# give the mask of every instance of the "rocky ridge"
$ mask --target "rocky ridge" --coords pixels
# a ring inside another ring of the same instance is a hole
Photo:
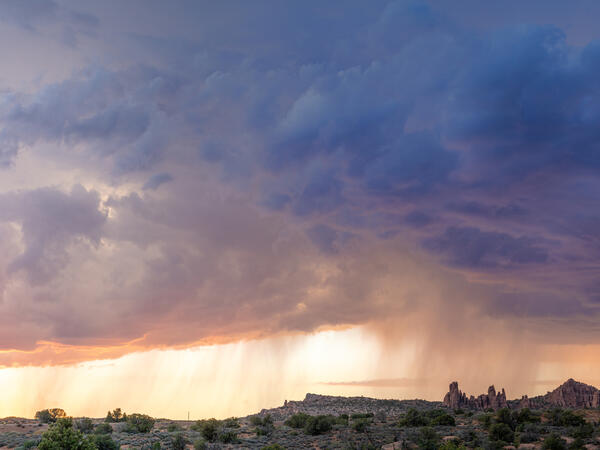
[[[467,395],[459,390],[457,381],[452,382],[449,387],[449,391],[444,398],[443,402],[445,406],[455,409],[471,409],[484,410],[490,408],[495,410],[503,407],[518,408],[535,408],[558,407],[578,409],[583,408],[595,408],[600,407],[600,391],[596,387],[570,379],[554,390],[544,395],[531,398],[525,395],[520,399],[507,401],[504,389],[497,395],[493,385],[489,387],[488,394],[483,394],[477,397]]]
[[[440,407],[442,406],[441,402],[434,402],[422,400],[395,400],[377,399],[366,397],[346,397],[322,395],[307,393],[303,401],[285,401],[283,406],[269,409],[264,409],[258,414],[263,416],[269,414],[277,421],[286,419],[292,415],[298,413],[303,413],[311,415],[325,415],[330,414],[334,415],[345,414],[351,415],[355,413],[383,413],[387,416],[392,417],[405,413],[409,408],[428,409]]]

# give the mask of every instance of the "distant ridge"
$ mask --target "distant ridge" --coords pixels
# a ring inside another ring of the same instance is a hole
[[[472,395],[468,396],[458,389],[458,382],[454,381],[449,386],[449,392],[445,395],[443,402],[447,407],[455,409],[461,408],[481,410],[491,408],[495,410],[503,407],[518,408],[543,408],[552,406],[577,409],[584,408],[596,408],[600,406],[600,390],[593,386],[578,382],[570,378],[566,382],[547,394],[530,398],[526,395],[517,400],[507,400],[504,388],[497,394],[493,385],[488,388],[488,394],[483,394],[476,397]]]

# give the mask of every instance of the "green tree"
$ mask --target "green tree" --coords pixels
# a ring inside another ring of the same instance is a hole
[[[421,428],[417,442],[419,449],[424,450],[437,450],[439,446],[440,442],[440,437],[432,428],[428,427]]]
[[[542,444],[542,448],[545,450],[566,450],[567,448],[566,441],[559,436],[559,435],[555,433],[551,433],[550,435],[545,438]]]
[[[55,423],[58,419],[67,417],[64,410],[60,408],[53,408],[51,409],[46,409],[36,412],[35,417],[38,420],[43,423]]]
[[[72,419],[68,418],[59,418],[42,436],[42,440],[38,446],[38,450],[94,450],[97,448],[93,440],[74,428]]]
[[[306,434],[317,435],[325,433],[331,430],[335,421],[335,417],[329,415],[310,416],[305,425],[304,430]]]
[[[284,423],[286,425],[293,428],[304,428],[308,420],[311,416],[307,414],[303,413],[298,413],[289,417]]]
[[[508,425],[504,423],[495,423],[490,426],[489,433],[490,439],[493,441],[499,441],[503,442],[510,443],[514,441],[514,433]]]
[[[152,417],[144,414],[132,414],[127,417],[127,426],[125,431],[129,432],[138,433],[147,433],[151,431],[154,425],[155,421]]]

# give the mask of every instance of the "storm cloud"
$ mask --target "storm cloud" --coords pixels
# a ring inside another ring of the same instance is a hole
[[[547,321],[560,321],[560,337],[580,329],[573,342],[596,342],[598,310],[600,155],[600,42],[594,28],[571,39],[558,1],[549,25],[520,17],[486,18],[486,27],[436,1],[330,2],[229,2],[228,6],[200,2],[107,4],[37,1],[35,16],[11,1],[4,19],[23,51],[42,40],[55,62],[24,78],[10,74],[0,85],[0,212],[1,258],[0,350],[15,350],[17,354],[0,354],[0,364],[64,363],[47,344],[70,346],[74,353],[67,361],[104,357],[93,347],[113,348],[117,353],[150,348],[233,341],[250,338],[427,316],[434,336],[445,311],[450,316],[525,323],[540,342],[547,338]],[[67,60],[68,72],[57,66]]]

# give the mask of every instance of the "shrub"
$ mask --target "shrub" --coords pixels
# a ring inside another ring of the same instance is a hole
[[[576,414],[570,410],[563,410],[560,408],[554,408],[546,413],[546,417],[547,417],[551,425],[556,426],[579,426],[585,424],[585,419],[580,415]]]
[[[195,423],[191,428],[196,431],[200,432],[206,441],[214,442],[217,437],[219,428],[219,421],[213,418],[206,420],[200,420]]]
[[[38,440],[28,440],[24,442],[22,446],[23,449],[30,449],[38,446],[40,441]]]
[[[490,439],[494,441],[499,441],[503,442],[510,443],[514,441],[514,433],[508,425],[504,423],[495,423],[490,426],[489,433]]]
[[[467,450],[465,445],[461,443],[460,443],[455,439],[447,441],[440,446],[438,450]]]
[[[423,450],[437,450],[439,446],[440,442],[440,437],[431,427],[425,427],[421,429],[418,437],[417,442],[418,447]]]
[[[455,426],[456,424],[454,417],[448,414],[444,414],[434,418],[431,422],[431,424],[435,426],[439,425],[440,426]]]
[[[594,432],[594,428],[592,424],[586,422],[578,427],[574,428],[571,433],[571,436],[577,439],[587,439],[591,438]]]
[[[576,438],[568,447],[569,450],[582,450],[586,448],[584,440],[580,438]]]
[[[350,416],[352,420],[353,419],[361,419],[370,418],[374,417],[374,414],[372,413],[355,413]]]
[[[64,410],[60,408],[54,408],[52,409],[46,409],[36,412],[35,417],[38,420],[42,423],[55,423],[58,419],[67,417]]]
[[[218,435],[218,440],[223,443],[229,444],[230,443],[237,443],[238,441],[237,435],[235,432],[231,431],[226,431],[228,432],[223,432]]]
[[[93,441],[74,428],[72,419],[68,418],[59,418],[43,435],[38,447],[39,450],[95,450],[96,447]]]
[[[403,426],[412,427],[420,427],[429,425],[429,419],[422,414],[417,410],[411,407],[407,412],[399,421],[399,425]]]
[[[239,428],[240,426],[238,419],[235,417],[230,417],[232,418],[225,419],[223,422],[223,426],[229,428]],[[270,419],[270,414],[269,417]]]
[[[307,414],[303,413],[297,413],[288,418],[284,423],[286,425],[293,428],[304,428],[308,420],[311,416]]]
[[[523,408],[516,413],[516,419],[519,424],[534,423],[540,423],[541,419],[540,415],[531,411],[529,408]]]
[[[542,444],[542,448],[545,450],[567,450],[566,441],[562,439],[559,435],[555,433],[551,433],[550,435],[545,438]]]
[[[271,444],[261,448],[261,450],[285,450],[285,447],[282,446],[278,444]]]
[[[540,435],[536,426],[532,424],[527,424],[523,429],[520,435],[519,439],[520,443],[529,443],[536,442],[540,439]]]
[[[155,421],[152,417],[144,414],[132,414],[127,417],[127,426],[124,431],[128,432],[139,433],[147,433],[151,431],[154,425]]]
[[[96,434],[109,434],[113,432],[113,429],[111,425],[107,423],[100,423],[95,427],[94,432]]]
[[[205,441],[203,439],[199,439],[195,441],[193,445],[195,450],[205,450],[207,449],[207,445]]]
[[[154,442],[151,447],[151,450],[161,450],[161,446],[160,442]]]
[[[181,430],[181,428],[178,423],[172,422],[168,424],[167,429],[168,432],[175,432]]]
[[[482,414],[477,417],[477,420],[481,423],[483,428],[487,430],[491,426],[492,420],[492,416],[489,414]]]
[[[178,433],[171,438],[171,443],[174,450],[185,450],[186,446],[189,442],[182,433]]]
[[[335,422],[337,425],[348,426],[349,418],[350,417],[346,414],[341,414],[336,418]]]
[[[507,425],[510,429],[514,431],[516,426],[516,419],[508,408],[500,408],[496,413],[496,417],[495,419],[497,423],[503,424]]]
[[[98,450],[119,450],[119,445],[114,441],[112,439],[108,434],[98,435],[94,436],[93,442]]]
[[[305,425],[304,430],[306,434],[317,435],[325,433],[331,430],[335,421],[335,417],[328,415],[319,415],[317,416],[310,416]]]
[[[89,418],[82,418],[76,421],[75,422],[75,428],[83,433],[88,434],[92,432],[94,428],[93,421]]]
[[[369,424],[369,422],[367,419],[363,418],[363,419],[356,420],[353,424],[353,428],[356,432],[361,433],[362,433],[366,432]]]

